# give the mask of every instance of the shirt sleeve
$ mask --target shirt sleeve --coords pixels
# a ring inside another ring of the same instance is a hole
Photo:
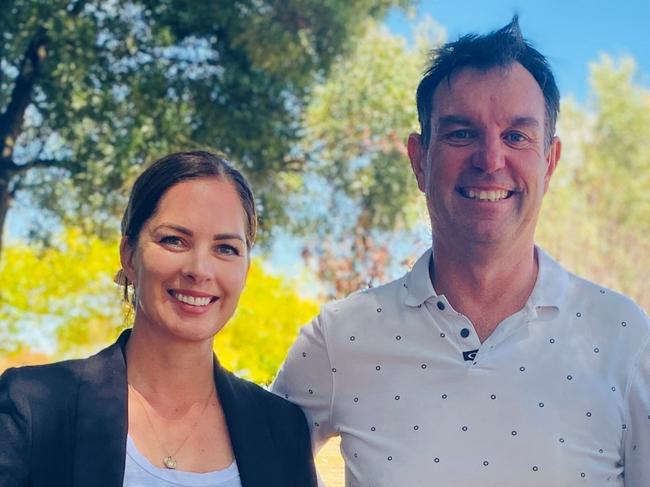
[[[323,315],[317,317],[309,324],[302,328],[300,334],[290,350],[280,370],[271,387],[273,392],[298,405],[303,409],[309,425],[314,454],[318,452],[327,439],[338,434],[338,430],[332,419],[333,383],[333,372],[330,362],[323,326]]]
[[[642,349],[637,362],[635,371],[628,391],[624,443],[624,486],[629,487],[645,487],[650,485],[650,435],[650,339]]]
[[[29,434],[30,430],[29,423],[29,409],[26,403],[26,397],[20,394],[20,388],[16,377],[19,372],[15,369],[9,369],[0,376],[0,484],[4,487],[25,487],[29,485],[29,445],[30,441]]]

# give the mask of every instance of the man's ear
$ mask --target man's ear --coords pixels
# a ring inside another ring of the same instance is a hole
[[[549,149],[546,155],[547,166],[544,181],[544,194],[548,191],[550,180],[557,167],[561,156],[561,152],[562,146],[560,138],[556,136],[554,136]]]
[[[425,191],[426,183],[425,169],[426,161],[426,150],[422,144],[421,135],[412,132],[409,136],[407,144],[407,150],[413,172],[416,178],[419,190],[423,192]]]
[[[129,241],[128,237],[123,236],[120,243],[120,260],[123,271],[128,280],[131,284],[135,283],[136,279],[136,275],[134,263],[135,247],[133,247]]]

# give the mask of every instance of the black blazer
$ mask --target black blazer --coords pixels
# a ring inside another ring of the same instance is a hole
[[[121,334],[116,343],[87,359],[62,362],[41,366],[8,369],[0,378],[0,487],[39,487],[44,486],[86,487],[123,487],[128,424],[125,347],[130,331]],[[304,487],[317,486],[307,425],[302,410],[254,384],[238,378],[221,367],[215,359],[214,373],[215,383],[224,413],[243,487]]]

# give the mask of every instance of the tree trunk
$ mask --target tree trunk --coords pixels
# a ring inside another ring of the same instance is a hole
[[[13,176],[20,172],[26,171],[30,166],[19,167],[12,159],[15,142],[21,133],[25,112],[32,100],[34,92],[34,87],[39,76],[47,55],[47,32],[45,28],[39,27],[29,43],[20,64],[18,74],[15,80],[10,99],[4,112],[0,114],[0,162],[0,257],[2,251],[4,227],[5,222],[12,198],[10,183]]]
[[[6,172],[0,172],[0,258],[2,255],[4,230],[6,217],[11,203],[10,182],[10,174]]]

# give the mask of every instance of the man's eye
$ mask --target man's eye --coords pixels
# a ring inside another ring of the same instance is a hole
[[[462,147],[473,143],[477,136],[476,131],[469,129],[463,128],[449,131],[445,134],[444,139],[449,144],[453,146],[457,146]]]
[[[528,139],[523,135],[523,134],[515,132],[511,133],[510,133],[505,136],[506,140],[510,142],[517,143],[523,142]]]
[[[452,132],[448,135],[450,138],[458,140],[465,140],[471,138],[472,134],[471,134],[470,130],[464,129],[460,129]]]

